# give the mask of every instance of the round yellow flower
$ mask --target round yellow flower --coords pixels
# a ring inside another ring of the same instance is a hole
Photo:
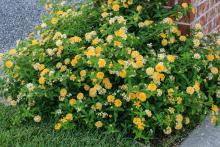
[[[62,9],[61,11],[60,9],[57,13],[57,15],[62,15],[63,13]]]
[[[121,107],[122,105],[122,104],[121,100],[117,99],[114,101],[115,106],[117,107]]]
[[[39,80],[39,84],[44,85],[45,83],[45,78],[44,77],[40,77]]]
[[[175,56],[173,55],[168,55],[167,58],[168,61],[172,63],[173,62],[175,61]]]
[[[141,123],[137,125],[137,128],[140,130],[144,130],[144,123]]]
[[[82,77],[86,76],[86,70],[81,70],[80,73],[81,78]]]
[[[147,98],[147,95],[143,92],[139,92],[141,93],[138,93],[137,97],[140,101],[145,102]]]
[[[215,75],[218,74],[218,68],[214,67],[211,68],[211,73]]]
[[[137,11],[140,12],[142,11],[143,7],[140,5],[137,6]]]
[[[188,3],[182,3],[182,7],[185,9],[188,8]]]
[[[212,111],[214,111],[214,112],[218,113],[219,109],[218,106],[213,104],[212,107]]]
[[[95,124],[95,125],[97,128],[101,128],[103,125],[104,124],[100,121],[97,121]]]
[[[100,68],[101,68],[105,67],[106,63],[105,59],[99,59],[98,64]]]
[[[38,69],[39,70],[41,71],[45,69],[45,65],[43,64],[39,64]]]
[[[111,89],[112,88],[112,84],[108,78],[104,78],[103,81],[104,87],[107,89]]]
[[[89,96],[94,98],[95,97],[97,96],[97,89],[95,88],[90,88],[89,92]]]
[[[158,63],[155,67],[155,69],[157,72],[161,72],[164,71],[165,68],[163,64],[162,63]]]
[[[142,123],[141,118],[137,117],[134,117],[133,119],[133,123],[136,125],[141,124]]]
[[[167,128],[163,130],[164,134],[168,135],[172,133],[172,128],[170,126],[168,127]]]
[[[202,39],[204,35],[202,32],[198,32],[195,36],[199,39]]]
[[[180,36],[179,40],[180,38],[180,41],[185,42],[187,38],[185,37],[187,36]]]
[[[183,126],[182,123],[176,123],[175,129],[178,130],[182,129]]]
[[[33,41],[32,39],[32,44],[33,46],[38,44],[38,42],[35,38]]]
[[[76,36],[73,37],[72,36],[69,40],[71,44],[78,43],[80,43],[82,40],[80,37]]]
[[[64,88],[63,87],[60,91],[60,95],[61,97],[65,97],[67,94],[67,90]]]
[[[193,94],[195,90],[194,89],[194,88],[190,86],[191,87],[187,87],[186,92],[191,95]]]
[[[127,74],[126,70],[124,69],[121,71],[120,71],[119,75],[121,78],[125,78]]]
[[[167,46],[168,44],[168,43],[167,39],[163,39],[161,43],[163,46]]]
[[[74,106],[76,103],[76,99],[73,99],[73,98],[69,100],[69,104],[70,106]]]
[[[214,59],[214,55],[210,54],[206,56],[208,61],[213,61]]]
[[[65,120],[72,121],[73,119],[73,115],[70,113],[68,113],[65,118],[67,119]]]
[[[11,68],[13,66],[13,62],[11,60],[7,60],[5,63],[5,65],[7,68]]]
[[[97,78],[99,79],[103,79],[104,77],[104,73],[102,72],[98,72],[96,75]]]
[[[152,83],[148,85],[147,88],[148,90],[154,92],[152,91],[156,91],[157,87],[156,84]]]
[[[178,96],[180,97],[177,97],[177,104],[181,104],[182,102],[182,97]]]
[[[75,75],[71,75],[70,78],[71,81],[75,81],[76,77]]]
[[[179,123],[183,121],[183,117],[182,114],[177,114],[176,117],[176,121]]]
[[[164,39],[168,36],[164,33],[161,33],[160,36]]]
[[[111,95],[110,94],[107,98],[107,100],[109,103],[113,103],[115,100],[115,96]]]
[[[77,99],[82,100],[84,98],[84,94],[82,93],[78,93],[77,95]]]
[[[62,123],[57,123],[56,125],[55,123],[54,129],[56,130],[60,130],[62,125],[60,124]]]
[[[58,20],[57,18],[53,18],[52,17],[51,22],[53,25],[57,24]]]
[[[16,49],[12,48],[11,50],[10,48],[9,54],[14,56],[15,54],[16,56]]]
[[[212,124],[216,124],[217,120],[217,117],[216,116],[212,116],[211,118],[211,122]]]
[[[97,110],[101,110],[102,108],[102,104],[99,102],[98,101],[95,105],[95,107]]]
[[[115,11],[119,11],[120,7],[118,4],[114,4],[112,7],[112,10]]]

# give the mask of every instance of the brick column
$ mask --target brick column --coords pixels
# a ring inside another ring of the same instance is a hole
[[[220,32],[220,0],[170,0],[168,3],[168,7],[170,7],[174,5],[174,4],[186,2],[187,3],[191,3],[195,8],[195,15],[191,13],[189,14],[178,22],[179,26],[183,33],[188,33],[188,30],[193,27],[196,23],[200,23],[203,27],[203,32],[207,34],[215,32]]]

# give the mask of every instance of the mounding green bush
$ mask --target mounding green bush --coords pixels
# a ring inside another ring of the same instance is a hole
[[[197,123],[199,119],[210,113],[212,114],[211,122],[215,124],[219,122],[218,110],[220,101],[217,83],[220,79],[219,69],[220,65],[220,42],[219,35],[205,36],[201,31],[201,25],[197,24],[190,34],[186,35],[182,34],[175,22],[190,11],[194,11],[193,7],[185,2],[169,10],[162,8],[166,1],[123,0],[96,1],[68,4],[63,2],[46,3],[46,8],[48,12],[43,18],[42,24],[36,27],[36,31],[30,34],[28,38],[17,43],[17,47],[2,55],[4,74],[1,80],[5,98],[9,101],[10,105],[20,110],[16,118],[17,122],[33,119],[37,124],[51,116],[56,122],[54,129],[58,131],[62,129],[76,129],[80,124],[90,128],[96,128],[110,133],[125,132],[132,135],[137,139],[142,139],[147,142],[156,136],[165,136],[181,130],[190,125]]]

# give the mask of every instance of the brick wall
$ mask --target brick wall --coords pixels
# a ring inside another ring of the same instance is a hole
[[[193,4],[193,5],[195,8],[195,14],[188,14],[188,16],[184,18],[179,22],[178,23],[180,27],[183,32],[187,33],[190,27],[193,27],[196,23],[200,23],[203,27],[203,32],[206,33],[220,32],[220,0],[171,0],[168,2],[168,6],[171,6],[177,3],[181,3],[185,2]]]

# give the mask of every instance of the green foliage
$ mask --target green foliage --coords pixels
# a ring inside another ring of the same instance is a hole
[[[192,6],[185,3],[176,6],[169,11],[163,9],[162,4],[140,1],[131,1],[116,1],[100,2],[101,6],[97,7],[97,3],[90,1],[78,4],[47,3],[48,14],[44,16],[42,24],[36,27],[37,31],[30,34],[28,38],[18,43],[18,46],[1,56],[4,63],[3,69],[6,74],[2,77],[5,82],[4,86],[5,96],[13,107],[18,106],[19,110],[17,116],[16,122],[32,119],[37,123],[52,117],[56,122],[54,130],[69,130],[76,129],[80,126],[85,126],[89,128],[103,130],[110,134],[116,134],[122,132],[129,134],[136,139],[142,139],[147,143],[156,136],[166,136],[184,129],[188,126],[194,126],[197,121],[204,118],[207,113],[212,113],[211,123],[218,123],[219,99],[215,97],[218,89],[216,84],[219,79],[220,55],[220,40],[218,35],[214,35],[208,39],[201,31],[201,25],[197,24],[189,35],[182,34],[175,22],[188,12],[193,10]]]

